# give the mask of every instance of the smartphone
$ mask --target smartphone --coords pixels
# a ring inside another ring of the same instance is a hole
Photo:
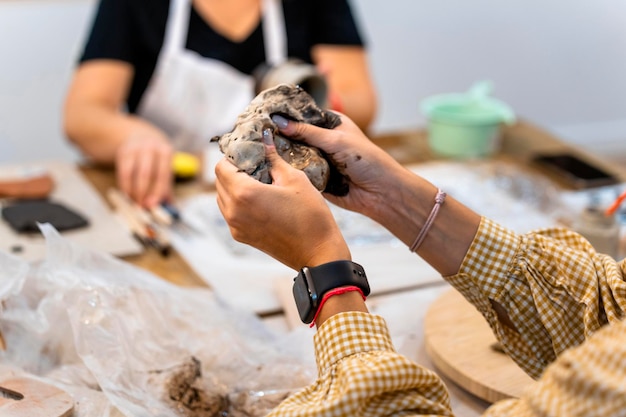
[[[583,189],[615,184],[620,182],[618,178],[613,174],[600,167],[593,165],[593,163],[586,161],[575,155],[564,153],[559,154],[545,154],[537,155],[532,158],[533,162],[557,175],[568,184],[578,189]]]

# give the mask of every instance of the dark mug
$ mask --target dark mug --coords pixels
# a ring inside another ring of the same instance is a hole
[[[262,64],[252,73],[255,81],[255,94],[259,94],[262,91],[283,83],[291,84],[299,86],[312,96],[316,103],[321,108],[326,108],[328,104],[328,87],[325,77],[319,72],[315,66],[296,59],[289,59],[283,63],[275,66],[267,64]]]

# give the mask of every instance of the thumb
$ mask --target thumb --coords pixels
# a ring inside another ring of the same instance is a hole
[[[270,165],[270,172],[274,183],[287,173],[291,169],[293,169],[277,152],[274,140],[274,136],[271,129],[263,129],[262,137],[265,148],[265,155]]]
[[[280,133],[293,140],[296,140],[328,152],[327,148],[330,144],[329,134],[330,130],[307,123],[290,120],[280,115],[277,114],[272,116],[272,120],[280,130]]]

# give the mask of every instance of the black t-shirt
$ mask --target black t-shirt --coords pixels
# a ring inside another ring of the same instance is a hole
[[[127,103],[130,113],[135,111],[153,73],[163,41],[169,9],[169,0],[101,0],[80,62],[96,59],[112,59],[125,61],[133,65],[135,73]],[[363,46],[363,41],[347,0],[282,0],[287,37],[287,56],[311,63],[311,48],[318,44]],[[249,75],[261,64],[265,62],[265,49],[261,22],[248,38],[239,43],[231,41],[213,30],[192,7],[187,38],[186,48],[206,57],[220,60]]]

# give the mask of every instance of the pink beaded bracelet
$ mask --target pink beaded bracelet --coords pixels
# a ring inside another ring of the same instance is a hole
[[[411,252],[415,252],[423,242],[437,215],[440,208],[443,204],[445,200],[447,194],[440,189],[439,188],[435,198],[435,203],[430,213],[423,226],[412,245],[408,248]]]

